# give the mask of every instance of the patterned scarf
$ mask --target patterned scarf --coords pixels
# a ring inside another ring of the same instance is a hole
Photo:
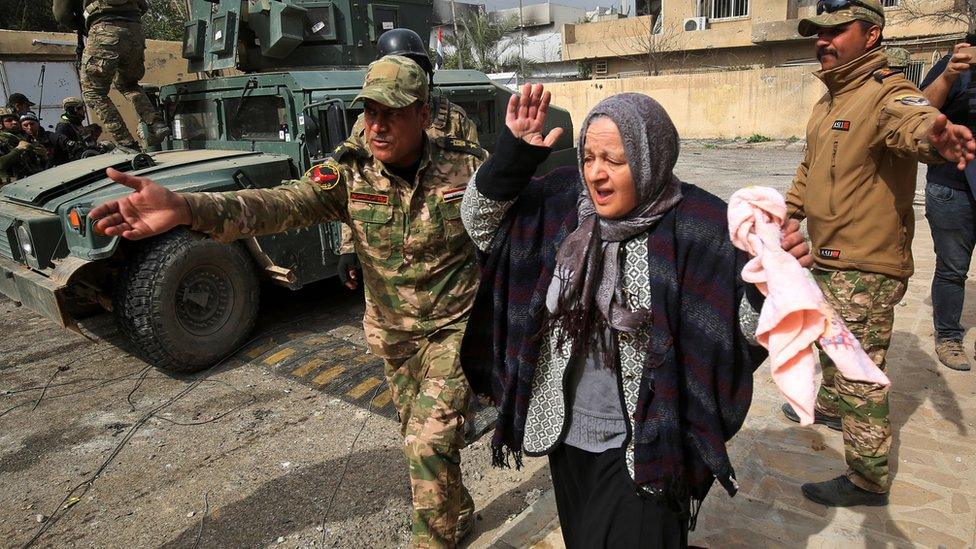
[[[579,133],[578,162],[581,178],[585,181],[583,166],[587,129],[594,119],[606,117],[613,121],[619,130],[638,199],[638,205],[622,218],[610,219],[601,217],[597,214],[588,190],[585,186],[578,199],[579,227],[565,239],[556,254],[556,268],[546,296],[547,318],[543,332],[554,327],[560,328],[558,336],[572,338],[574,352],[586,351],[593,322],[607,325],[615,332],[635,332],[650,319],[647,309],[627,307],[622,293],[619,252],[621,243],[650,229],[661,217],[681,200],[681,183],[673,173],[679,150],[678,133],[663,107],[653,99],[643,94],[625,93],[609,97],[595,106],[585,120]],[[593,304],[600,315],[593,315]]]

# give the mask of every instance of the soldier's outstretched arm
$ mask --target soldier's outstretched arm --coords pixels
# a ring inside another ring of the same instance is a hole
[[[255,189],[218,193],[175,193],[156,184],[147,178],[137,177],[110,169],[106,172],[111,179],[136,191],[128,196],[102,204],[90,213],[90,217],[99,218],[94,227],[104,234],[132,239],[140,239],[162,233],[178,225],[188,225],[194,230],[208,234],[217,240],[226,242],[241,238],[275,233],[332,220],[345,220],[347,208],[345,186],[337,169],[323,166],[318,171],[290,184],[268,189]]]
[[[971,132],[963,126],[952,124],[932,106],[908,80],[890,91],[882,108],[879,124],[887,147],[901,156],[908,157],[927,164],[938,164],[947,160],[964,169],[966,163],[973,159],[973,152],[976,148]]]

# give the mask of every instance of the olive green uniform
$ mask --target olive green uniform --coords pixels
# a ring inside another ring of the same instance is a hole
[[[28,135],[21,133],[0,132],[0,187],[17,180],[37,173],[45,169],[47,162],[47,149],[41,144]],[[17,149],[20,141],[26,141],[32,145],[26,149]]]
[[[911,244],[914,231],[913,200],[918,162],[938,163],[944,161],[925,139],[928,127],[939,113],[925,102],[917,88],[900,73],[888,70],[883,50],[875,49],[842,66],[816,73],[829,91],[815,106],[807,130],[807,151],[786,198],[792,218],[806,218],[815,264],[813,275],[831,305],[837,310],[873,361],[883,370],[890,341],[896,304],[902,299],[913,266]],[[820,353],[823,378],[816,409],[828,415],[841,416],[849,480],[862,489],[886,493],[890,486],[888,459],[891,442],[887,386],[845,380],[825,353]]]
[[[459,450],[463,443],[463,417],[470,392],[459,363],[460,342],[479,280],[474,248],[460,220],[460,203],[465,187],[485,155],[478,146],[461,140],[427,139],[415,181],[406,181],[394,175],[366,149],[350,141],[340,147],[333,159],[309,171],[302,179],[276,188],[185,195],[192,213],[192,228],[224,241],[284,231],[331,221],[342,221],[351,227],[352,240],[363,267],[366,302],[364,325],[368,348],[385,361],[385,372],[400,419],[413,496],[413,545],[419,547],[453,547],[458,513],[466,493],[461,483]]]

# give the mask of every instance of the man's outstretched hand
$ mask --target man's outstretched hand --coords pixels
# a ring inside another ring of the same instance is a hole
[[[506,125],[515,137],[523,140],[530,145],[537,146],[552,147],[563,133],[563,128],[554,128],[547,135],[543,135],[544,127],[551,96],[550,92],[544,90],[543,84],[524,84],[520,95],[513,94],[509,101],[506,114]]]
[[[155,183],[148,178],[132,176],[109,167],[106,171],[107,176],[117,183],[127,186],[135,191],[127,196],[101,204],[89,213],[89,217],[97,220],[94,226],[96,232],[110,236],[119,236],[132,240],[142,239],[162,233],[182,224],[190,224],[191,220],[189,205],[181,196]]]
[[[927,136],[928,141],[948,162],[956,163],[958,170],[964,170],[967,163],[976,158],[976,143],[970,130],[966,126],[950,123],[945,115],[939,115],[930,127]]]

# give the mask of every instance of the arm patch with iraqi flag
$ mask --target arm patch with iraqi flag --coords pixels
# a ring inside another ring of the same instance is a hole
[[[336,187],[341,180],[341,175],[342,171],[336,162],[330,159],[324,163],[311,167],[302,178],[326,190],[330,190]]]

